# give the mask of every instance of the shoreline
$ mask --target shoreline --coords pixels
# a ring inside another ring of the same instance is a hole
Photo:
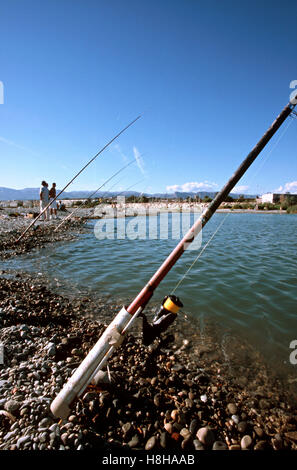
[[[201,213],[208,204],[199,204],[187,203],[170,205],[166,204],[154,204],[128,203],[115,206],[108,204],[103,204],[90,208],[76,207],[72,208],[68,207],[65,211],[58,211],[59,223],[66,217],[70,215],[74,210],[74,214],[71,220],[90,219],[120,218],[138,216],[155,216],[160,214],[179,213]],[[39,209],[33,210],[23,207],[11,208],[0,208],[0,224],[6,223],[7,225],[14,220],[18,221],[20,226],[26,227],[33,220],[26,217],[27,214],[39,214]],[[278,214],[282,215],[286,214],[291,215],[284,210],[266,210],[244,209],[235,209],[225,208],[221,208],[217,209],[216,213],[253,214]],[[56,221],[50,221],[45,224],[53,223]],[[38,224],[43,224],[43,221],[38,221]]]

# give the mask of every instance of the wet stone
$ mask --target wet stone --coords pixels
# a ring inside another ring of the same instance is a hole
[[[193,439],[191,435],[190,436],[184,439],[181,444],[181,448],[185,451],[188,451],[193,448]]]
[[[241,449],[243,450],[247,450],[252,444],[252,440],[251,436],[247,435],[245,435],[241,440]]]
[[[156,445],[157,441],[156,436],[152,436],[152,437],[147,440],[149,441],[147,441],[145,446],[145,450],[149,450],[153,449]]]
[[[256,435],[257,436],[261,439],[264,435],[264,433],[263,429],[257,426],[255,426],[254,429],[254,431]]]
[[[231,418],[234,423],[237,424],[239,423],[239,419],[238,415],[232,415]]]
[[[279,439],[273,438],[271,441],[273,449],[276,450],[281,450],[283,448],[283,444],[282,439]]]
[[[198,429],[199,424],[198,421],[199,420],[193,419],[190,424],[189,430],[192,435],[195,435]]]
[[[155,406],[158,407],[160,406],[161,399],[161,395],[160,394],[156,394],[154,397],[153,401]]]
[[[230,415],[236,415],[238,411],[238,410],[237,406],[233,403],[229,403],[227,406],[227,410]]]
[[[185,439],[189,438],[190,436],[191,438],[191,434],[190,431],[186,428],[182,428],[180,431],[180,435]]]
[[[195,450],[203,450],[205,449],[202,443],[197,439],[196,438],[193,442],[193,443]]]
[[[131,448],[137,447],[139,444],[139,439],[138,435],[134,435],[130,441],[128,442],[128,446]]]
[[[11,399],[12,400],[9,400],[5,403],[4,408],[8,412],[13,414],[14,412],[18,411],[21,406],[21,403],[15,400]]]
[[[46,427],[52,424],[53,420],[49,417],[45,417],[47,418],[42,419],[39,424],[39,426],[40,428],[45,427]]]
[[[45,432],[43,432],[39,437],[39,442],[43,443],[46,442],[48,434]]]
[[[172,423],[165,423],[164,427],[166,431],[170,434],[173,432],[173,427]]]
[[[200,428],[197,432],[197,437],[200,442],[206,446],[212,446],[215,440],[215,437],[213,431],[208,427],[202,427],[204,428]]]
[[[247,429],[247,423],[244,421],[240,421],[242,422],[239,422],[237,427],[239,432],[241,433],[245,433]]]
[[[133,430],[131,423],[127,422],[129,423],[125,423],[122,427],[122,430],[124,434],[125,437],[127,437]]]
[[[254,450],[267,450],[267,442],[263,440],[259,441],[254,447]]]
[[[213,445],[212,450],[227,450],[228,448],[228,447],[224,442],[220,441],[215,441]]]
[[[160,436],[160,446],[165,449],[166,448],[168,447],[170,440],[169,434],[166,432],[162,432]]]
[[[171,418],[173,421],[177,421],[179,415],[179,411],[175,409],[175,411],[174,409],[171,413]]]

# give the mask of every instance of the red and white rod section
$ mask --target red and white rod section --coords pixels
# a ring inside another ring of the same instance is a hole
[[[157,287],[187,248],[188,244],[192,242],[197,235],[212,216],[221,203],[234,187],[275,133],[285,120],[291,113],[295,105],[290,102],[282,111],[267,131],[211,203],[204,211],[185,236],[178,244],[175,248],[146,285],[126,309],[123,307],[112,322],[107,328],[96,344],[83,361],[51,404],[51,411],[56,417],[66,418],[70,411],[70,407],[75,398],[80,395],[98,372],[106,363],[104,356],[109,353],[111,348],[113,348],[112,353],[121,343],[131,318],[136,317],[149,301]]]

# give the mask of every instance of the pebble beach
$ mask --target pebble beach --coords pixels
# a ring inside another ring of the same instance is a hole
[[[193,452],[197,450],[258,450],[285,451],[297,449],[296,380],[293,375],[289,381],[285,381],[266,363],[261,354],[241,338],[230,336],[223,341],[213,323],[207,322],[203,327],[182,313],[170,328],[150,346],[143,346],[141,319],[109,360],[109,369],[103,373],[101,382],[94,386],[89,386],[73,405],[70,416],[65,420],[55,419],[50,410],[50,404],[122,306],[115,301],[107,303],[103,297],[79,297],[59,293],[51,288],[45,277],[37,278],[27,273],[17,274],[5,270],[5,259],[51,243],[70,242],[84,231],[84,220],[67,221],[58,233],[52,230],[60,221],[40,222],[37,228],[16,245],[15,240],[30,222],[22,217],[5,218],[0,219],[0,256],[4,267],[0,272],[0,338],[3,360],[0,366],[0,450],[94,450],[108,452],[114,449]],[[153,308],[148,307],[145,312],[149,318],[153,313]]]

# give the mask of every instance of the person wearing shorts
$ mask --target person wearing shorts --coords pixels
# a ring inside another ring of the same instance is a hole
[[[40,212],[42,212],[48,204],[49,202],[49,195],[48,184],[44,181],[41,182],[40,195]],[[48,208],[43,214],[43,220],[48,220],[49,218],[49,213]]]
[[[49,196],[51,204],[50,207],[50,219],[56,219],[57,217],[57,203],[54,199],[56,196],[56,183],[53,183],[51,188],[49,192]]]

